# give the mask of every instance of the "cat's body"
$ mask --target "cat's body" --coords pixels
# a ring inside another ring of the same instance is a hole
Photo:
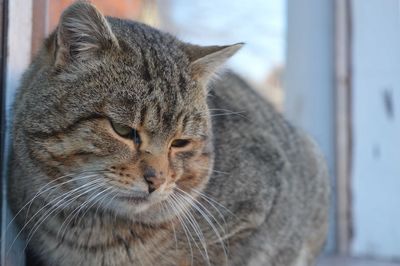
[[[83,89],[66,86],[75,82],[71,69],[62,74],[63,83],[53,83],[54,79],[48,80],[53,64],[67,64],[61,49],[46,52],[54,44],[50,37],[47,46],[35,60],[25,77],[16,101],[15,110],[13,169],[10,181],[10,203],[15,214],[22,209],[17,218],[19,225],[24,228],[32,251],[45,265],[182,265],[262,265],[289,266],[312,265],[324,241],[327,227],[328,182],[324,163],[312,142],[283,119],[275,110],[234,74],[225,74],[213,85],[208,97],[209,121],[198,117],[188,122],[192,136],[202,130],[193,124],[211,121],[212,127],[205,127],[202,132],[209,136],[198,142],[193,140],[192,151],[183,150],[185,145],[175,145],[177,154],[175,159],[169,159],[167,170],[177,176],[174,187],[180,193],[171,196],[175,201],[139,209],[114,201],[119,194],[112,186],[100,191],[89,183],[79,183],[93,189],[89,196],[71,198],[56,191],[42,192],[58,182],[53,176],[70,174],[72,169],[90,164],[107,164],[109,160],[114,160],[107,170],[114,173],[122,184],[130,184],[128,170],[121,166],[113,166],[117,160],[125,160],[129,154],[123,146],[116,148],[108,142],[97,143],[90,134],[106,139],[102,129],[109,127],[108,122],[98,115],[85,117],[78,123],[74,115],[95,110],[100,114],[98,102],[112,114],[121,113],[121,109],[113,109],[103,102],[114,97],[135,98],[127,91],[101,95],[102,84],[129,84],[129,79],[113,79],[131,67],[102,69],[101,64],[87,66],[79,81]],[[109,19],[112,31],[120,42],[130,34],[137,34],[153,42],[151,49],[139,47],[143,57],[151,50],[160,61],[172,59],[159,54],[164,49],[181,44],[173,38],[142,25]],[[176,81],[172,77],[167,83],[191,86],[191,79],[200,80],[209,70],[202,72],[201,67],[192,65],[192,79],[183,73]],[[146,178],[150,195],[161,195],[164,186]],[[186,98],[198,99],[204,97],[198,93],[183,99],[174,101],[183,101],[182,106],[202,110],[205,105],[184,103]],[[89,138],[95,153],[99,153],[95,161],[80,145]],[[188,64],[180,52],[171,48],[172,58]],[[123,106],[134,114],[137,102],[133,101]],[[153,63],[150,59],[145,80],[151,80]],[[68,192],[79,191],[79,187],[67,187],[74,182],[68,180],[64,184]],[[191,165],[192,173],[183,166],[178,166],[178,159]],[[103,149],[116,155],[119,150],[124,154],[108,158]],[[160,116],[164,111],[150,112],[148,108],[144,113]],[[104,71],[102,79],[89,73]],[[210,55],[210,50],[201,53],[200,60]],[[137,149],[148,144],[144,136]],[[51,90],[53,85],[61,86],[56,94]],[[162,73],[167,77],[172,74],[165,67]],[[145,157],[139,161],[150,164],[151,160]],[[37,195],[28,208],[23,206]],[[165,101],[172,101],[167,95],[161,95]],[[74,216],[74,210],[81,206],[81,211]],[[157,159],[154,165],[162,164],[162,159]],[[40,107],[39,100],[49,101]],[[210,67],[214,60],[209,60],[206,65]],[[98,87],[92,92],[89,85]],[[137,203],[135,199],[128,202],[132,205]],[[174,123],[173,118],[164,128]],[[113,62],[122,59],[116,55]],[[106,182],[115,182],[111,177]],[[133,171],[143,169],[137,166]],[[57,203],[60,209],[53,208]],[[216,54],[213,47],[211,55]],[[74,98],[75,93],[80,99]]]

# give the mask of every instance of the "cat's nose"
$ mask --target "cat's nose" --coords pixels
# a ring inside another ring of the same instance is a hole
[[[151,193],[155,191],[157,189],[165,182],[165,178],[163,178],[159,175],[157,173],[152,167],[148,167],[144,170],[143,175],[143,176],[145,180],[148,184],[149,189],[149,193]]]

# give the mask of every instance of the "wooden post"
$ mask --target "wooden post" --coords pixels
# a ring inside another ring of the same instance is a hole
[[[336,72],[336,148],[336,180],[337,196],[336,200],[337,224],[336,233],[337,237],[337,250],[340,255],[347,255],[349,251],[349,243],[351,228],[351,212],[350,195],[351,191],[350,184],[351,150],[351,94],[351,9],[350,0],[337,0],[335,8],[335,50],[336,54],[335,58]]]
[[[5,157],[2,163],[2,231],[1,252],[1,259],[0,264],[7,266],[21,266],[25,264],[25,259],[23,251],[25,244],[20,241],[14,242],[17,232],[16,228],[8,226],[12,216],[7,204],[7,190],[8,156],[11,150],[10,131],[10,118],[12,117],[11,108],[15,92],[19,85],[21,76],[29,64],[31,59],[32,13],[32,0],[11,0],[7,2],[7,40],[5,49],[7,50],[6,60],[5,83],[6,81],[5,91],[5,98],[3,102],[5,110],[5,116],[8,122],[5,126],[5,131],[4,146],[2,151]],[[10,250],[10,246],[13,241],[14,243]]]

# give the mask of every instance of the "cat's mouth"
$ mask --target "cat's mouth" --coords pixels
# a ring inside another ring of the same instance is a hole
[[[143,193],[137,193],[130,195],[123,195],[118,197],[118,199],[126,202],[135,203],[143,203],[148,201],[149,199],[149,193],[141,192]]]

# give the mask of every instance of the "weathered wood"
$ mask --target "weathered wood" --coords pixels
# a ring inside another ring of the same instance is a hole
[[[335,3],[335,42],[336,78],[335,82],[336,90],[336,100],[335,104],[336,122],[336,195],[337,226],[336,230],[337,238],[337,250],[339,254],[344,255],[349,254],[349,249],[351,233],[351,204],[350,200],[351,196],[350,178],[351,164],[351,138],[352,134],[351,119],[351,43],[351,0],[337,0]]]
[[[7,39],[6,48],[7,52],[6,63],[7,61],[5,76],[6,87],[4,103],[5,111],[5,115],[7,119],[11,116],[11,107],[13,100],[14,94],[19,84],[19,81],[23,72],[30,63],[31,50],[32,18],[32,0],[13,0],[8,2],[7,12],[8,16],[7,23]],[[16,234],[16,228],[7,226],[12,217],[7,205],[7,165],[8,163],[7,156],[10,150],[10,128],[8,123],[5,129],[5,136],[3,153],[5,157],[2,162],[3,166],[2,173],[2,234],[5,238],[5,241],[1,241],[2,245],[1,250],[1,265],[10,265],[17,266],[25,264],[22,250],[25,246],[22,242],[16,241],[10,250],[9,246],[14,241]]]

